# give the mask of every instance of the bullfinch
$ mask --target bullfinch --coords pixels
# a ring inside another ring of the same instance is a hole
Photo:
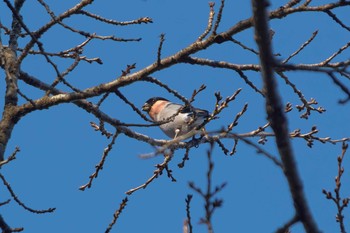
[[[173,103],[166,99],[161,97],[153,97],[146,101],[144,105],[142,106],[142,110],[148,113],[150,117],[155,123],[164,121],[172,119],[170,121],[160,125],[161,130],[169,137],[174,139],[182,135],[186,134],[195,128],[203,123],[209,116],[209,112],[206,110],[190,107],[185,107],[182,105],[175,103]]]

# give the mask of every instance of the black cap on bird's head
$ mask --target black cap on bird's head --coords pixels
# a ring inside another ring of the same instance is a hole
[[[149,112],[154,103],[155,103],[160,100],[167,101],[168,101],[167,99],[160,97],[153,97],[149,99],[144,103],[143,107],[142,105],[142,110],[146,112]]]

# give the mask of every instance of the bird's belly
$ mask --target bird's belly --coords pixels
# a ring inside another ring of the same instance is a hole
[[[179,115],[175,117],[173,121],[160,125],[161,130],[169,137],[172,138],[180,136],[186,134],[196,127],[203,123],[205,119],[199,118],[198,118],[194,121],[193,122],[193,118],[189,117],[188,114],[182,114],[180,113]],[[168,118],[172,116],[166,116],[165,118],[161,119],[157,119],[158,121],[162,121],[166,119],[170,119]]]
[[[170,122],[160,126],[161,129],[168,137],[173,138],[175,137],[176,133],[177,129],[178,130],[177,137],[185,134],[192,130],[195,126],[194,124],[188,125],[187,123],[179,124],[174,122]]]

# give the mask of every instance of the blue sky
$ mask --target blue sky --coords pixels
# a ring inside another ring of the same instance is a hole
[[[2,215],[11,227],[24,227],[26,232],[104,232],[126,191],[143,183],[154,173],[154,165],[163,161],[158,157],[146,160],[138,158],[140,154],[151,152],[155,149],[146,144],[132,140],[123,135],[118,138],[98,178],[94,180],[92,188],[83,192],[77,189],[87,182],[109,141],[91,128],[89,122],[97,119],[68,103],[50,109],[34,112],[26,116],[17,124],[7,148],[7,156],[18,146],[22,149],[16,159],[1,170],[20,199],[29,206],[35,209],[57,208],[53,214],[36,215],[25,211],[13,201],[0,209]],[[141,42],[118,43],[107,41],[93,41],[84,51],[87,57],[101,57],[103,65],[82,63],[66,80],[82,89],[115,79],[128,64],[136,63],[135,72],[156,61],[160,33],[165,33],[162,57],[169,56],[195,41],[207,26],[208,1],[131,0],[126,1],[97,1],[86,9],[104,17],[124,21],[146,16],[153,18],[154,24],[113,27],[77,17],[71,17],[64,23],[92,32],[126,38],[142,38]],[[239,142],[236,155],[226,157],[217,146],[213,157],[214,163],[213,182],[216,186],[227,181],[227,187],[216,196],[224,200],[223,206],[216,211],[213,218],[214,232],[273,232],[293,216],[293,206],[286,181],[280,169],[249,146]],[[177,167],[185,151],[178,150],[169,166],[178,182],[172,183],[164,174],[145,189],[133,194],[112,232],[182,232],[182,225],[186,216],[185,201],[187,194],[195,194],[187,185],[191,180],[204,189],[207,166],[206,151],[209,145],[202,145],[190,151],[190,159],[182,170]],[[218,118],[207,126],[208,131],[220,129],[229,124],[247,102],[250,106],[233,132],[240,133],[250,132],[265,124],[264,100],[255,92],[233,71],[181,64],[151,75],[188,97],[203,84],[207,86],[206,90],[197,96],[194,105],[203,109],[213,110],[215,99],[214,93],[219,90],[224,98],[242,87],[242,92]],[[303,93],[306,99],[314,98],[327,110],[324,114],[313,113],[308,120],[298,118],[301,114],[295,108],[300,102],[297,96],[282,80],[278,80],[283,103],[292,102],[294,110],[288,114],[290,132],[298,128],[307,133],[313,125],[317,125],[320,137],[344,138],[349,137],[350,127],[347,122],[350,112],[348,105],[338,105],[337,100],[345,97],[326,75],[305,72],[287,73],[290,79]],[[286,58],[308,39],[315,30],[319,30],[319,34],[311,44],[290,62],[318,63],[328,57],[349,41],[349,34],[324,14],[305,13],[293,15],[282,20],[274,20],[270,24],[275,33],[273,40],[274,53],[281,53],[281,59]],[[311,150],[302,139],[292,139],[293,147],[309,204],[319,227],[324,232],[338,232],[338,226],[335,221],[336,207],[322,195],[322,188],[332,191],[334,187],[334,178],[337,173],[337,157],[341,152],[341,145],[323,144],[316,142]],[[258,64],[257,56],[233,44],[224,43],[200,52],[194,56],[242,64]],[[146,82],[139,82],[119,90],[139,107],[150,97],[161,96],[177,101],[174,97],[159,87]],[[47,51],[65,50],[85,40],[81,37],[56,26],[41,39]],[[228,1],[225,5],[222,21],[218,31],[223,31],[251,15],[250,1]],[[114,117],[128,123],[147,123],[114,95],[103,104],[102,109]],[[54,71],[41,56],[32,56],[22,64],[22,70],[48,83],[55,79]],[[30,29],[34,31],[50,19],[45,10],[34,1],[24,3],[23,18]],[[204,216],[203,201],[198,195],[194,195],[191,210],[194,232],[206,232],[205,226],[198,223],[200,218]],[[233,37],[256,50],[252,28]],[[342,191],[343,198],[350,195],[348,159],[346,154]],[[132,128],[136,131],[161,139],[166,137],[157,127],[151,128]],[[59,2],[47,1],[57,14],[74,5],[72,1]],[[43,93],[27,87],[20,81],[19,86],[22,92],[33,99],[41,97]],[[261,78],[258,72],[245,73],[257,87],[261,88]],[[334,11],[349,26],[349,8]],[[10,16],[1,2],[1,22],[8,26]],[[273,139],[269,138],[264,149],[277,156]],[[0,188],[1,202],[10,198],[6,189]],[[61,71],[71,64],[66,61],[57,61]],[[349,52],[345,51],[335,61],[349,59]],[[291,232],[303,232],[301,225],[297,224]],[[283,1],[273,1],[271,9],[277,8]],[[348,212],[345,210],[345,223],[349,229]],[[225,139],[226,147],[231,148],[233,143]],[[1,80],[0,87],[3,94],[5,83]],[[3,44],[9,39],[2,33]],[[328,1],[315,1],[314,5]],[[220,4],[216,1],[216,11]]]

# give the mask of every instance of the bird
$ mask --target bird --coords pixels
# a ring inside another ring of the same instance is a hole
[[[152,97],[146,101],[142,107],[143,111],[147,112],[151,119],[156,123],[164,121],[167,122],[159,125],[160,129],[169,137],[173,139],[186,134],[197,127],[201,125],[210,116],[208,111],[201,109],[183,105],[171,102],[163,97]],[[171,120],[168,123],[167,120]]]

